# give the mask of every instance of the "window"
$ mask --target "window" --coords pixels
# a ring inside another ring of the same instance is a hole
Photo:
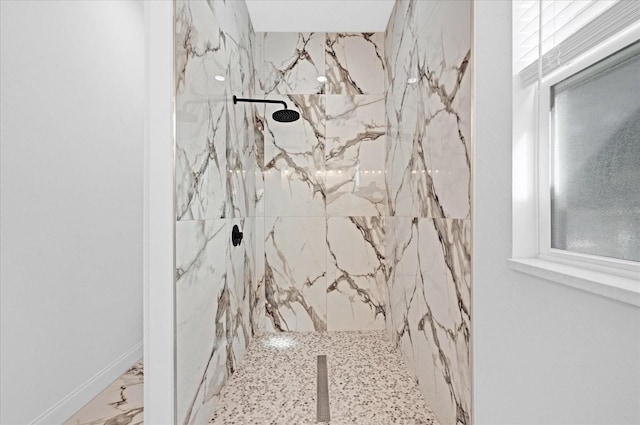
[[[513,225],[513,259],[509,261],[513,268],[640,306],[640,2],[619,0],[525,0],[514,4],[513,64],[514,68]]]
[[[640,262],[640,42],[634,44],[550,87],[551,146],[550,223],[550,248],[573,252]]]

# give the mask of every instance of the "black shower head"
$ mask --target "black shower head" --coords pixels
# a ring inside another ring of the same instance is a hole
[[[285,123],[294,122],[300,118],[300,114],[296,111],[284,108],[286,109],[276,111],[272,114],[272,118],[276,121]]]
[[[234,95],[232,98],[235,105],[239,102],[261,103],[282,104],[285,108],[277,111],[272,114],[272,118],[276,121],[285,123],[294,122],[300,118],[300,114],[296,111],[287,109],[287,105],[285,101],[280,101],[261,99],[255,99],[239,98]]]

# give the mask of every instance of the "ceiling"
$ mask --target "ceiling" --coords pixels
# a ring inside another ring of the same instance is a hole
[[[396,0],[246,0],[247,5],[255,32],[384,32]]]

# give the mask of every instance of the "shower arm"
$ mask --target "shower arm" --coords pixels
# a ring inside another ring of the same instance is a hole
[[[246,98],[239,98],[234,95],[233,98],[233,103],[236,104],[239,102],[256,103],[264,103],[277,104],[281,104],[285,107],[283,108],[288,110],[286,102],[283,101],[269,100],[252,99]]]

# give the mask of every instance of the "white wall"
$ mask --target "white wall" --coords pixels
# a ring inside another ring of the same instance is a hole
[[[1,423],[6,424],[25,424],[39,417],[93,377],[100,383],[124,366],[117,363],[109,371],[102,370],[142,341],[142,264],[144,27],[142,3],[134,1],[90,2],[67,1],[2,1],[1,6],[1,181],[2,381]],[[97,389],[90,386],[51,411],[47,420],[58,421],[61,414]]]
[[[474,298],[473,310],[474,324],[474,418],[476,424],[640,424],[640,309],[575,289],[531,277],[507,269],[511,248],[511,1],[475,1],[475,135]]]

